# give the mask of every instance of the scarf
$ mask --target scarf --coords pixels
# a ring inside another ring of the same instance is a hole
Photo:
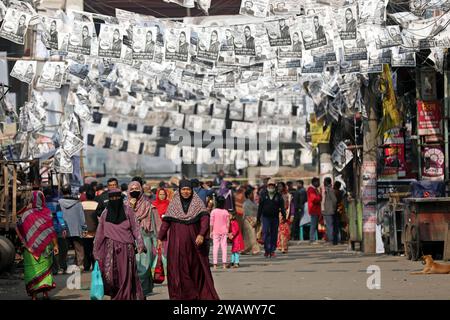
[[[121,190],[117,189],[113,189],[108,192],[108,194],[109,200],[107,204],[107,210],[106,221],[117,225],[121,223],[127,219],[126,213],[125,212],[124,203],[122,199],[122,197]],[[111,200],[112,197],[117,197],[118,196],[121,198],[117,200]]]
[[[140,225],[145,231],[149,232],[151,229],[151,220],[150,215],[152,206],[151,202],[147,196],[143,194],[142,188],[139,182],[134,181],[129,184],[128,188],[127,199],[125,203],[129,208],[133,210],[138,221]],[[132,198],[130,194],[131,190],[136,185],[141,193],[136,202],[134,208],[131,204],[130,201]]]
[[[206,214],[209,214],[203,202],[199,196],[193,192],[190,199],[182,199],[180,192],[176,191],[173,198],[168,207],[166,213],[163,218],[164,221],[174,221],[189,224],[197,222],[200,217]],[[185,207],[187,203],[188,207],[186,209]]]
[[[157,208],[158,213],[161,218],[166,212],[170,202],[168,199],[168,194],[166,190],[162,188],[161,188],[157,190],[156,196],[156,200],[153,201],[152,205]],[[160,200],[158,194],[159,196],[160,191],[164,191],[166,198],[165,200]]]
[[[181,189],[186,188],[190,188],[192,192],[190,197],[186,199],[181,196],[181,193],[180,193],[180,197],[179,195],[181,201],[182,207],[184,213],[187,214],[191,202],[193,197],[194,192],[191,181],[184,179],[181,182],[180,180],[179,188],[180,192],[181,192]]]
[[[46,207],[44,194],[40,191],[32,191],[32,198],[31,209],[24,208],[21,212],[19,218],[16,229],[18,236],[24,245],[35,258],[38,259],[47,247],[53,240],[57,236],[54,228],[51,211]]]
[[[219,192],[218,191],[219,196],[223,196],[223,197],[227,198],[231,192],[231,189],[229,188],[230,182],[223,180],[221,183],[220,187]]]

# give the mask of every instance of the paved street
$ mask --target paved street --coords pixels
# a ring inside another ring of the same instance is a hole
[[[354,299],[450,299],[450,275],[409,275],[411,271],[420,271],[423,265],[419,262],[412,262],[401,256],[378,255],[374,256],[365,256],[358,252],[347,251],[347,246],[341,245],[334,247],[321,244],[317,245],[311,245],[307,243],[291,242],[289,253],[285,255],[279,255],[274,259],[268,259],[261,256],[241,256],[241,268],[213,271],[217,291],[222,299]],[[82,274],[81,290],[69,290],[65,284],[68,276],[56,276],[58,288],[52,291],[53,299],[89,299],[89,291],[90,273]],[[25,292],[23,280],[0,279],[0,299],[28,299]],[[381,274],[381,290],[368,290],[366,283],[370,275],[366,271],[370,265],[380,266]],[[167,287],[163,285],[157,285],[152,296],[152,300],[168,299]]]

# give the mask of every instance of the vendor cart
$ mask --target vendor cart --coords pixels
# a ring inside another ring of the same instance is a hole
[[[413,260],[418,260],[423,254],[423,246],[427,243],[444,243],[444,248],[449,247],[448,238],[448,232],[450,220],[450,197],[441,197],[439,198],[408,198],[404,199],[406,206],[404,224],[403,242],[405,246],[405,253],[408,259]],[[446,260],[445,249],[444,250],[444,260]]]

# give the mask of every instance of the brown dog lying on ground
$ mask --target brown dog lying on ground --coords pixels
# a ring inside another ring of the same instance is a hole
[[[422,261],[422,263],[426,265],[425,266],[423,270],[419,272],[414,272],[410,273],[415,275],[420,274],[450,274],[450,265],[445,265],[434,262],[434,261],[431,255],[426,255],[421,257]]]

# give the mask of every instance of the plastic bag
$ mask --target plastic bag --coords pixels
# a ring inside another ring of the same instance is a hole
[[[162,254],[161,249],[157,250],[157,255],[154,260],[152,266],[152,271],[153,283],[160,284],[162,284],[165,280],[167,272],[167,263],[166,259]]]
[[[90,299],[93,300],[102,300],[104,295],[104,289],[102,277],[98,263],[98,261],[95,262],[94,270],[92,271],[91,278]]]

